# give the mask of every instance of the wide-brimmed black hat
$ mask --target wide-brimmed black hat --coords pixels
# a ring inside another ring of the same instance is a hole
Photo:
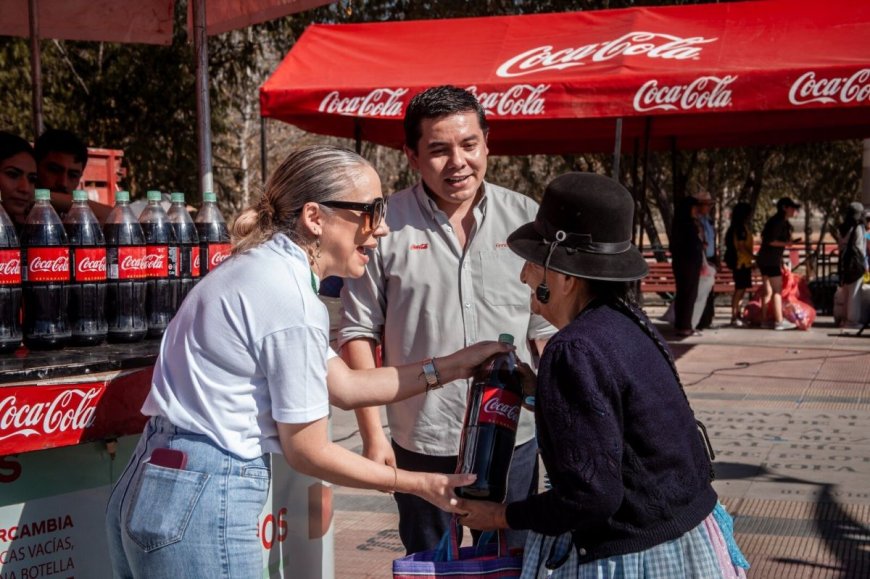
[[[508,237],[508,246],[517,254],[528,261],[544,266],[549,254],[549,269],[572,276],[609,281],[630,281],[640,279],[648,274],[648,265],[631,241],[634,207],[630,193],[615,180],[597,174],[573,172],[558,176],[548,185],[534,222],[523,225]]]

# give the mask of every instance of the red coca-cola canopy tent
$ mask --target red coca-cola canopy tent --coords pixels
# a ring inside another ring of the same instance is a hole
[[[613,151],[616,119],[623,118],[623,148],[628,151],[649,126],[650,147],[709,147],[870,137],[870,2],[851,0],[790,0],[593,11],[535,15],[346,25],[312,25],[304,34],[260,90],[261,115],[294,124],[310,132],[363,139],[398,148],[403,142],[401,122],[408,102],[416,93],[434,85],[451,84],[472,90],[486,109],[491,128],[490,147],[493,154],[511,154]]]

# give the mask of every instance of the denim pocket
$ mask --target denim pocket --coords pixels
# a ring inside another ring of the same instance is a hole
[[[194,509],[209,479],[209,474],[177,469],[167,468],[145,463],[137,486],[131,499],[131,505],[126,518],[126,530],[129,535],[144,551],[149,552],[181,540],[189,522]]]

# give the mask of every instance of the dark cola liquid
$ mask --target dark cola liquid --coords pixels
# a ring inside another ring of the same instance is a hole
[[[158,338],[162,336],[176,310],[178,301],[179,281],[176,276],[177,258],[177,248],[170,222],[166,221],[161,224],[150,222],[141,223],[146,242],[149,247],[158,246],[164,248],[167,268],[167,275],[149,275],[146,284],[146,304],[147,338]]]
[[[135,342],[144,339],[147,332],[147,320],[145,306],[147,279],[117,279],[120,257],[120,246],[144,246],[144,236],[139,222],[105,224],[104,229],[107,252],[107,266],[110,273],[106,283],[106,314],[108,325],[108,341],[113,342]]]
[[[227,225],[222,222],[209,222],[205,223],[196,223],[196,228],[200,243],[200,252],[201,276],[205,275],[218,264],[211,264],[214,257],[215,248],[219,248],[225,259],[229,255],[230,247],[230,237]]]
[[[179,284],[177,296],[177,306],[180,307],[184,299],[197,282],[201,274],[195,267],[195,261],[201,263],[201,259],[199,255],[199,239],[194,225],[191,221],[184,223],[172,223],[173,228],[178,246],[177,264]]]
[[[31,279],[23,283],[22,299],[23,303],[23,342],[29,349],[53,349],[63,347],[71,337],[68,314],[69,300],[69,285],[67,277],[67,281],[49,282],[36,282]],[[22,262],[22,274],[33,259],[28,250],[42,248],[54,248],[67,245],[66,234],[61,224],[30,223],[24,226],[22,237],[22,245],[26,247],[22,253],[28,263]]]
[[[20,346],[22,339],[22,330],[20,322],[21,312],[21,301],[22,293],[21,286],[0,286],[0,353],[6,353],[14,351]]]
[[[104,237],[98,223],[66,223],[65,227],[70,245],[70,262],[71,280],[69,292],[69,316],[72,343],[83,346],[90,346],[99,344],[106,340],[108,328],[105,309],[106,295],[105,272],[103,272],[100,280],[83,281],[83,278],[88,274],[80,271],[79,263],[84,253],[100,248],[100,257],[103,255]]]
[[[507,492],[507,480],[516,439],[516,427],[521,407],[522,383],[516,368],[516,361],[513,352],[492,356],[476,372],[469,394],[459,454],[459,473],[476,473],[477,479],[470,485],[456,489],[457,494],[464,498],[497,502],[503,502]]]

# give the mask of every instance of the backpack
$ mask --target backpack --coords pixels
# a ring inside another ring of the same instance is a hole
[[[732,271],[736,270],[737,264],[737,251],[734,242],[734,233],[733,228],[730,227],[725,237],[725,250],[723,260],[727,267]]]

